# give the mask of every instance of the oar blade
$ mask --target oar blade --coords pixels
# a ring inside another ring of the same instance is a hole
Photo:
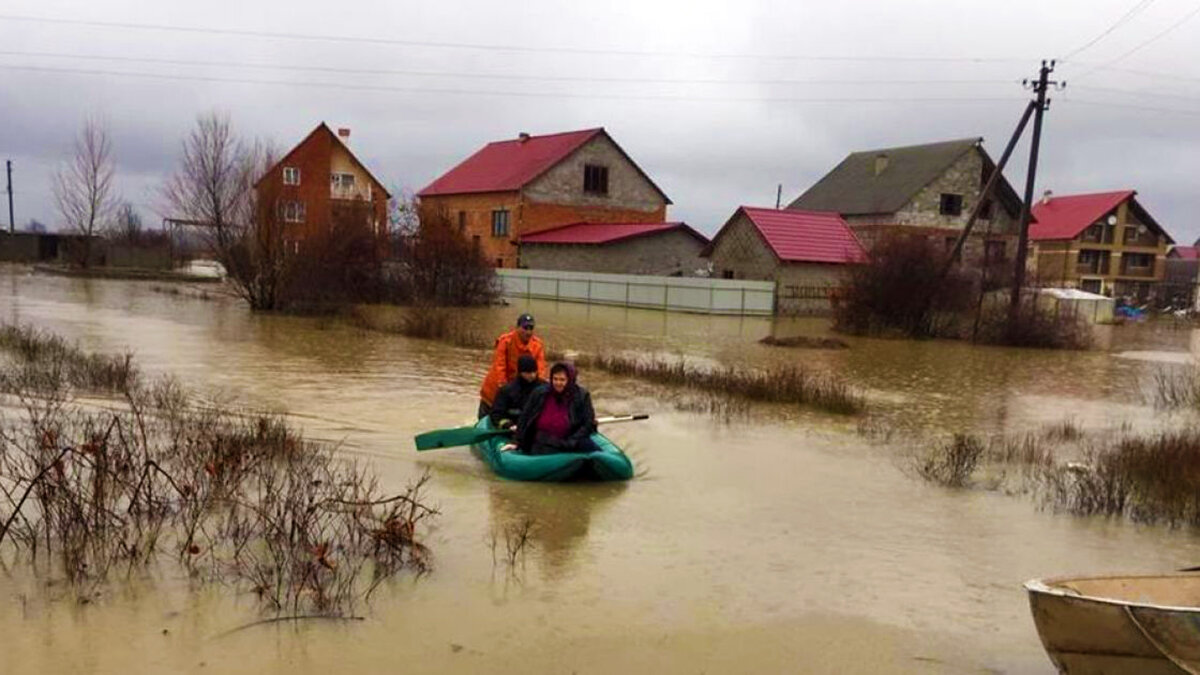
[[[415,438],[416,449],[420,451],[469,445],[482,441],[495,436],[510,433],[506,430],[489,429],[485,430],[470,426],[439,430],[418,434]]]

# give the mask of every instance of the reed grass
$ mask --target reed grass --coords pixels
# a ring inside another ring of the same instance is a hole
[[[31,386],[55,387],[67,384],[84,390],[124,393],[137,386],[141,377],[130,353],[114,355],[86,352],[57,335],[26,325],[5,324],[0,324],[0,352],[6,352],[14,362],[13,367],[6,368],[0,378],[0,386],[7,388]]]

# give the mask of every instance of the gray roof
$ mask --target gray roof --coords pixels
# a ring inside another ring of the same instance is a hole
[[[901,209],[920,190],[943,173],[964,154],[982,143],[983,138],[975,137],[943,142],[854,152],[792,203],[787,208],[821,211],[833,211],[845,215],[858,215],[892,213]],[[875,172],[876,157],[887,156],[887,166],[878,176]]]

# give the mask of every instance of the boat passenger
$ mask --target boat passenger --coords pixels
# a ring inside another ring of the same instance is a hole
[[[518,317],[516,328],[499,336],[495,343],[491,366],[481,387],[478,419],[489,415],[496,396],[500,388],[518,375],[517,362],[521,355],[531,355],[537,362],[537,372],[540,379],[546,379],[548,375],[543,343],[541,339],[533,334],[535,325],[533,315],[524,312]]]
[[[589,392],[577,384],[575,367],[569,362],[559,362],[550,369],[550,383],[539,388],[532,393],[518,421],[515,442],[505,447],[510,450],[516,449],[523,453],[537,455],[570,452],[586,453],[600,451],[590,437],[596,430],[595,415]]]
[[[518,359],[517,367],[518,375],[498,391],[491,407],[490,416],[493,427],[503,428],[515,425],[525,405],[533,391],[548,383],[538,376],[538,362],[532,355],[522,354]]]

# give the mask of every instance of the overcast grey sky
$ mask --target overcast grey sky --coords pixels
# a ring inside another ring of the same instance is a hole
[[[1130,188],[1178,241],[1188,243],[1200,235],[1200,62],[1200,0],[943,0],[811,2],[609,0],[605,2],[390,2],[371,0],[340,4],[267,1],[175,2],[7,0],[0,8],[0,159],[13,159],[17,222],[57,222],[50,193],[50,172],[68,156],[72,136],[88,114],[106,119],[114,140],[120,191],[152,222],[161,218],[156,188],[176,161],[181,140],[202,111],[227,111],[240,133],[291,147],[320,121],[352,128],[351,146],[385,184],[417,190],[488,141],[603,125],[674,201],[667,215],[712,234],[739,204],[772,206],[780,182],[786,203],[854,150],[982,135],[990,154],[998,157],[1029,96],[1020,80],[1035,76],[1041,58],[1064,58],[1054,77],[1069,82],[1047,114],[1037,189],[1063,193]],[[1020,192],[1024,186],[1026,141],[1005,174]]]

